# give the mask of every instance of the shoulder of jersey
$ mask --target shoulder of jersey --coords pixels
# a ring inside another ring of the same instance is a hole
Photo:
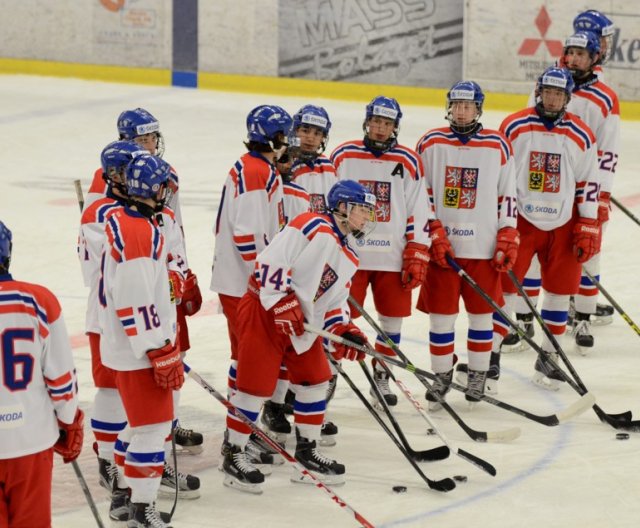
[[[112,248],[112,255],[122,260],[132,260],[136,258],[150,258],[157,260],[160,256],[164,240],[159,230],[155,228],[145,217],[129,215],[123,207],[109,216],[107,220],[107,238]]]
[[[109,197],[104,197],[95,201],[87,208],[83,211],[81,219],[81,224],[94,223],[104,223],[108,215],[122,206],[117,200]]]
[[[283,186],[283,190],[285,195],[292,195],[297,196],[302,198],[306,197],[309,200],[309,195],[307,191],[301,186],[293,182],[285,182]]]
[[[230,176],[234,179],[240,193],[256,190],[261,190],[272,187],[277,181],[278,175],[274,167],[264,159],[253,156],[249,153],[246,153],[235,163],[230,172]]]
[[[175,213],[173,209],[167,205],[165,205],[162,210],[161,212],[162,214],[167,216],[173,220],[175,220]]]
[[[9,311],[24,311],[35,315],[46,324],[51,323],[58,319],[61,312],[61,307],[59,302],[55,295],[47,288],[41,285],[20,281],[12,281],[0,283],[0,312],[3,308]]]
[[[598,106],[605,117],[610,114],[619,115],[620,113],[618,96],[614,90],[604,82],[600,80],[591,85],[577,90],[573,93],[573,97],[584,97],[588,99]]]

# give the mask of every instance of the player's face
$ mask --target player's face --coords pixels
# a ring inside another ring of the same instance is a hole
[[[574,70],[587,71],[591,69],[592,64],[592,60],[587,49],[581,48],[569,47],[566,52],[565,59],[566,67],[570,70]]]
[[[391,119],[379,116],[372,116],[368,121],[368,137],[372,140],[382,142],[388,141],[395,129],[395,122]]]
[[[150,133],[141,135],[134,138],[135,143],[139,145],[146,150],[152,155],[155,155],[157,149],[158,141],[158,137],[156,133]]]
[[[454,123],[459,126],[464,126],[472,124],[478,113],[477,107],[474,101],[452,101],[450,111]]]
[[[541,91],[541,97],[543,106],[545,111],[553,113],[561,111],[565,106],[567,97],[565,92],[562,89],[550,87],[543,87]]]
[[[358,204],[352,204],[349,208],[348,221],[350,229],[365,232],[368,222],[373,222],[375,213],[372,207]]]
[[[315,152],[319,149],[324,138],[323,131],[318,127],[306,125],[302,125],[296,129],[296,135],[300,140],[300,149],[307,152]]]

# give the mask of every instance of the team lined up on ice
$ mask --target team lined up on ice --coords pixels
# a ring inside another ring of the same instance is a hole
[[[228,326],[231,354],[227,388],[231,404],[282,442],[295,431],[297,461],[329,484],[344,483],[345,466],[322,453],[318,446],[335,444],[338,426],[324,419],[337,380],[330,361],[362,360],[367,337],[353,321],[359,314],[349,303],[349,295],[362,306],[370,285],[380,326],[395,344],[400,346],[402,321],[411,314],[412,290],[420,288],[417,308],[429,314],[429,350],[438,393],[445,398],[455,369],[454,328],[460,297],[468,314],[467,363],[456,368],[467,382],[466,400],[477,403],[486,391],[497,390],[501,345],[510,327],[452,268],[460,265],[498,304],[517,309],[514,285],[506,271],[528,286],[536,281],[524,278],[531,264],[538,261],[544,295],[540,312],[554,335],[564,334],[573,294],[577,336],[584,336],[596,307],[595,287],[580,278],[583,263],[597,276],[602,229],[606,225],[618,147],[619,112],[616,94],[603,82],[600,66],[607,54],[611,24],[603,15],[589,10],[575,19],[577,33],[568,38],[559,66],[544,70],[536,84],[533,105],[505,118],[499,130],[484,129],[480,123],[484,94],[474,81],[457,82],[447,93],[447,126],[428,131],[413,150],[397,142],[402,112],[397,100],[379,95],[365,107],[364,138],[345,142],[324,156],[332,121],[324,108],[307,104],[292,116],[275,105],[260,105],[248,114],[246,151],[232,167],[225,183],[215,224],[216,241],[211,287],[218,295]],[[89,336],[96,396],[91,412],[100,479],[111,494],[110,519],[129,527],[170,526],[170,516],[154,507],[158,494],[176,491],[182,499],[199,497],[199,480],[167,464],[172,429],[179,447],[194,454],[202,450],[202,435],[176,424],[179,390],[184,380],[182,359],[189,346],[187,319],[199,311],[202,300],[196,277],[189,269],[182,228],[177,175],[161,157],[164,145],[157,120],[142,108],[123,112],[117,121],[120,140],[106,146],[83,210],[78,249],[84,279],[89,291],[86,329]],[[245,422],[228,413],[220,466],[227,486],[258,494],[269,466],[279,460]],[[41,325],[39,313],[49,313],[50,298],[42,299],[8,275],[9,243],[0,244],[0,302],[16,295],[43,310],[0,312],[3,328]],[[69,461],[79,455],[83,417],[72,394],[58,425],[66,433],[55,446]],[[555,389],[561,378],[551,363],[538,356],[534,366],[536,382]],[[374,359],[374,379],[388,406],[397,405],[386,370]],[[360,347],[325,343],[304,325],[329,331]],[[54,379],[72,372],[69,348],[55,343],[61,362]],[[33,342],[32,356],[41,357],[53,344],[53,333]],[[372,346],[381,355],[395,354],[382,336]],[[31,446],[28,424],[19,424],[20,446]],[[545,335],[541,347],[555,360],[555,350]],[[35,403],[18,400],[30,414]],[[51,472],[45,462],[33,474]],[[11,237],[2,224],[0,242]],[[305,482],[303,475],[293,474],[292,481]],[[293,412],[294,429],[285,415]],[[528,315],[517,316],[526,325]],[[55,309],[49,320],[59,319]]]

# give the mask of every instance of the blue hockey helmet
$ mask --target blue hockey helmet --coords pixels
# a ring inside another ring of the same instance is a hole
[[[141,198],[145,199],[150,198],[154,200],[158,206],[157,210],[162,208],[167,197],[168,182],[171,172],[171,167],[167,162],[156,156],[145,154],[133,159],[126,168],[126,179],[127,193],[130,199]]]
[[[384,96],[376,96],[366,107],[365,120],[363,124],[363,130],[365,134],[364,142],[367,147],[373,150],[384,152],[388,151],[396,146],[400,123],[402,115],[401,107],[396,99]],[[374,117],[380,117],[392,120],[395,126],[393,132],[387,140],[383,141],[376,140],[370,137],[369,130],[369,121]]]
[[[564,113],[574,88],[574,81],[571,72],[565,68],[553,66],[546,69],[537,80],[535,92],[536,102],[536,107],[543,116],[554,120],[560,118]],[[549,110],[545,109],[542,100],[542,92],[543,88],[552,88],[564,91],[566,98],[564,106],[561,110]]]
[[[126,194],[127,191],[125,181],[125,170],[129,163],[136,157],[145,154],[149,153],[133,141],[125,140],[119,140],[110,143],[104,148],[101,154],[102,177],[107,184],[115,186],[122,192]]]
[[[588,31],[596,34],[600,41],[601,50],[599,62],[602,65],[610,59],[612,51],[613,36],[615,31],[615,27],[612,21],[601,12],[594,10],[588,10],[578,14],[573,21],[573,27],[575,32]]]
[[[249,142],[255,142],[268,145],[274,150],[282,147],[291,130],[292,124],[292,118],[284,109],[279,106],[273,105],[260,105],[250,111],[246,118],[247,138]],[[284,137],[279,140],[279,133]]]
[[[585,78],[591,74],[594,66],[598,63],[600,50],[600,40],[595,33],[587,31],[580,31],[570,36],[565,40],[563,52],[563,60],[566,64],[575,80],[580,80]],[[587,68],[583,70],[573,67],[569,67],[571,60],[567,58],[570,48],[585,49],[591,59],[591,63]]]
[[[158,121],[153,115],[143,108],[137,108],[133,110],[127,110],[121,113],[117,121],[117,126],[119,134],[119,139],[133,140],[138,137],[149,134],[155,134],[157,139],[156,151],[151,154],[161,157],[164,152],[164,139],[160,131],[160,126]]]
[[[304,105],[293,117],[293,125],[288,139],[289,145],[289,154],[295,158],[305,161],[312,161],[325,151],[329,132],[332,125],[328,113],[323,107],[314,105]],[[301,141],[297,136],[296,131],[303,126],[314,127],[322,131],[323,137],[318,148],[313,151],[304,150],[301,145]]]
[[[446,118],[449,122],[452,129],[456,132],[462,134],[469,134],[476,130],[477,124],[483,112],[484,94],[480,86],[475,81],[459,81],[454,84],[447,93],[446,100]],[[454,101],[469,101],[475,103],[477,112],[473,120],[469,123],[457,123],[454,119],[451,110]]]
[[[372,231],[375,226],[376,220],[376,215],[375,211],[376,199],[375,195],[369,192],[363,185],[356,181],[352,180],[340,180],[333,185],[330,190],[327,197],[329,212],[342,218],[343,223],[347,229],[356,239],[360,239]],[[350,219],[352,210],[354,206],[362,206],[369,210],[369,218],[366,225],[358,227],[353,225]],[[339,207],[339,203],[346,203],[347,209],[345,213],[340,212]]]
[[[0,223],[0,271],[8,272],[10,262],[11,258],[12,244],[12,233],[5,225],[1,220]]]

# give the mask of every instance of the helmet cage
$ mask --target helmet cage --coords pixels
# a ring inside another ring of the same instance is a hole
[[[556,120],[560,119],[564,114],[572,93],[574,86],[573,78],[569,70],[564,68],[550,67],[542,73],[537,82],[535,92],[536,107],[542,116],[549,119]],[[550,111],[545,109],[542,99],[542,88],[554,88],[563,90],[566,96],[565,102],[561,110],[557,111]]]
[[[478,123],[483,111],[484,94],[478,84],[472,81],[462,81],[453,85],[447,94],[446,107],[446,118],[449,123],[452,130],[457,133],[463,135],[468,135],[472,133],[476,130]],[[457,124],[452,113],[452,103],[457,101],[474,101],[476,109],[476,115],[470,123],[466,124]]]

